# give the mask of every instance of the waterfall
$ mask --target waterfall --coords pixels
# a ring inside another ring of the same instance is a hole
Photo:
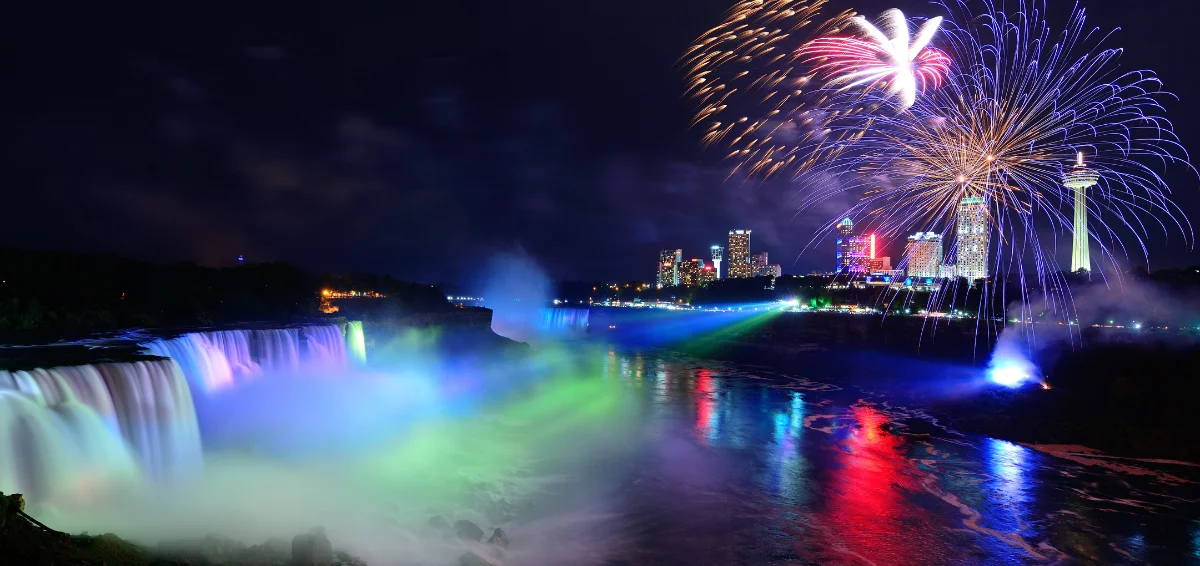
[[[232,387],[238,381],[255,377],[259,372],[259,366],[251,359],[249,335],[248,331],[234,330],[190,333],[171,339],[160,339],[143,345],[150,354],[176,360],[191,383],[203,386],[204,391],[213,392]]]
[[[543,309],[543,329],[552,331],[569,333],[586,331],[589,321],[590,309],[556,307]]]
[[[298,329],[302,338],[302,357],[307,367],[332,368],[344,368],[347,363],[347,344],[340,328],[334,325],[323,325],[319,326],[309,326]]]
[[[69,493],[77,498],[112,481],[143,477],[158,481],[170,480],[199,470],[202,464],[201,427],[219,420],[222,415],[209,413],[209,397],[240,383],[275,373],[287,374],[305,370],[337,370],[347,367],[349,340],[357,362],[365,357],[361,322],[348,324],[347,337],[333,324],[287,328],[194,332],[139,344],[148,353],[164,359],[10,371],[0,369],[0,491],[26,493],[43,500],[53,500],[56,495]]]
[[[345,338],[347,345],[348,351],[354,362],[361,364],[366,364],[366,349],[365,338],[362,321],[347,321],[346,334]]]
[[[338,326],[330,324],[278,329],[256,329],[194,332],[168,339],[159,339],[141,345],[151,354],[176,360],[190,383],[205,393],[214,393],[235,386],[240,382],[271,373],[292,373],[305,369],[338,369],[347,366],[347,345]]]
[[[172,359],[15,371],[0,370],[0,491],[23,491],[49,497],[66,490],[85,490],[114,478],[137,476],[137,470],[155,480],[169,480],[196,471],[202,462],[198,424],[190,392],[180,366]]]

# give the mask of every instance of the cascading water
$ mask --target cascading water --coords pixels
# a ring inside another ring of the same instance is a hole
[[[297,329],[301,342],[301,357],[307,367],[330,368],[338,368],[345,367],[347,363],[347,341],[339,327],[334,325],[323,325],[321,326],[309,326]]]
[[[157,480],[174,479],[198,470],[202,460],[199,433],[192,397],[180,367],[173,359],[120,363],[112,363],[22,371],[0,371],[0,491],[25,491],[52,499],[56,493],[83,489],[135,473],[139,467],[143,474]]]
[[[560,332],[573,333],[586,331],[589,321],[590,310],[578,308],[564,308],[556,307],[543,310],[543,329],[553,332]]]
[[[208,397],[267,374],[346,368],[349,340],[357,360],[365,359],[361,322],[349,323],[346,338],[338,325],[317,325],[294,328],[194,332],[140,344],[146,352],[166,359],[12,371],[0,370],[0,492],[22,492],[45,502],[60,496],[78,499],[112,481],[134,481],[143,476],[157,481],[170,480],[198,471],[202,467],[201,428],[209,418],[204,411]]]
[[[335,325],[314,325],[296,328],[262,329],[193,332],[169,339],[160,339],[142,345],[150,354],[175,359],[182,368],[190,383],[207,393],[213,393],[235,386],[238,382],[254,378],[265,373],[293,373],[305,369],[323,368],[328,369],[345,367],[347,362],[347,342],[352,338],[343,336],[341,329]],[[362,332],[360,320],[348,324],[358,324],[360,341]]]
[[[261,369],[251,358],[249,331],[231,330],[189,333],[172,339],[161,339],[142,345],[146,350],[155,355],[176,360],[191,383],[201,385],[205,391],[217,391],[234,386],[236,382],[256,376]]]
[[[366,364],[366,347],[364,330],[362,321],[348,321],[346,327],[345,338],[349,354],[353,361],[359,364]]]

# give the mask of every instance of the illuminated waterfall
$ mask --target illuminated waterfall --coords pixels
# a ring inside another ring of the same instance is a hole
[[[556,308],[543,309],[542,329],[553,332],[572,333],[586,331],[589,321],[590,310],[578,308]]]
[[[15,371],[0,370],[0,491],[29,493],[48,499],[65,492],[85,495],[111,481],[141,475],[164,481],[198,471],[202,461],[198,425],[190,391],[179,365],[170,359]]]
[[[25,493],[39,501],[52,501],[61,496],[74,499],[90,497],[112,483],[147,478],[163,482],[201,470],[201,424],[221,416],[205,414],[208,397],[241,382],[271,374],[313,370],[337,370],[347,367],[347,341],[338,325],[329,324],[290,328],[194,332],[141,344],[146,352],[165,359],[13,371],[0,370],[0,491]],[[355,356],[363,349],[361,322],[356,331]]]
[[[214,393],[233,386],[241,381],[255,378],[263,374],[296,372],[302,369],[335,369],[345,367],[347,362],[347,345],[338,326],[330,324],[278,329],[257,329],[193,332],[169,339],[160,339],[142,345],[146,350],[154,355],[172,358],[178,362],[189,382],[206,393]]]
[[[345,339],[350,356],[353,361],[360,364],[366,364],[366,347],[362,321],[348,321],[346,327]]]
[[[176,360],[182,368],[185,375],[192,383],[203,386],[205,391],[217,391],[233,386],[236,381],[253,377],[259,373],[259,366],[250,358],[249,331],[234,330],[190,333],[171,339],[161,339],[143,345],[149,352],[155,355]]]

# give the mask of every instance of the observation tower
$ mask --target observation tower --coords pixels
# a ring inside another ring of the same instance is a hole
[[[714,266],[714,279],[721,279],[721,273],[720,269],[723,258],[724,248],[718,245],[711,246],[711,255]]]
[[[1090,256],[1087,220],[1087,203],[1086,190],[1091,187],[1097,185],[1100,178],[1098,174],[1084,165],[1083,152],[1078,152],[1076,165],[1064,174],[1063,184],[1074,191],[1074,213],[1072,259],[1071,272],[1086,271],[1090,272]]]

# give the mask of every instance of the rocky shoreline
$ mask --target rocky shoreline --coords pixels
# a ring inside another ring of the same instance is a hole
[[[87,566],[367,566],[367,562],[343,550],[335,548],[322,527],[295,535],[289,544],[284,538],[272,538],[260,544],[248,545],[236,539],[212,535],[196,539],[164,541],[152,547],[136,544],[111,533],[92,535],[85,533],[73,535],[57,531],[25,513],[25,501],[22,494],[0,494],[0,563],[34,566],[69,564]],[[433,515],[426,523],[407,530],[413,535],[462,544],[464,551],[455,562],[443,566],[503,566],[509,544],[508,534],[501,528],[495,526],[485,541],[485,530],[472,521],[461,518],[452,524],[440,515]]]

